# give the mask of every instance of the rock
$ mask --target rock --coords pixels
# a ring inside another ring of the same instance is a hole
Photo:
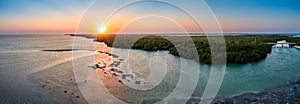
[[[115,71],[119,70],[115,68],[111,68],[110,70],[115,72]]]
[[[124,73],[124,71],[120,69],[114,68],[109,69],[114,72],[120,73],[120,74]]]
[[[141,84],[141,81],[135,81],[135,84]]]
[[[121,76],[119,74],[114,73],[111,75],[117,76]]]
[[[110,66],[114,66],[117,67],[122,63],[118,61],[114,61]]]
[[[299,84],[300,84],[300,80],[298,80],[294,83]]]
[[[119,80],[118,82],[121,82],[119,83],[124,84],[123,81]]]
[[[128,77],[133,78],[133,74],[122,74],[122,79],[126,79]]]

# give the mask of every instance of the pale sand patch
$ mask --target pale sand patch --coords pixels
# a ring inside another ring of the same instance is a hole
[[[44,90],[55,100],[59,103],[63,103],[64,104],[68,103],[77,104],[85,104],[87,103],[80,92],[80,91],[75,80],[74,73],[73,75],[72,65],[71,61],[67,61],[69,62],[62,63],[54,66],[43,71],[38,72],[30,75],[29,74],[28,79],[39,86],[39,88]]]
[[[69,59],[62,59],[62,61],[57,60],[53,66],[52,63],[49,63],[48,67],[44,70],[28,75],[28,79],[32,82],[37,85],[39,89],[46,91],[47,94],[53,99],[59,103],[63,103],[63,104],[67,103],[78,104],[86,104],[87,102],[81,93],[77,85],[74,74],[71,57],[70,61]],[[111,67],[108,67],[103,70],[104,69],[97,69],[96,68],[95,73],[99,73],[100,79],[94,79],[99,81],[101,80],[103,84],[106,88],[111,94],[119,99],[122,99],[124,94],[124,89],[122,84],[120,83],[118,78],[112,75],[110,71]],[[112,64],[111,63],[111,57],[108,55],[103,53],[99,53],[95,52],[95,63],[101,61],[99,60],[104,60],[104,62],[108,65]],[[82,56],[76,57],[79,58],[89,56],[92,54],[85,54]],[[88,68],[88,64],[83,70],[95,70],[91,68]],[[109,52],[109,49],[104,51]],[[105,48],[108,49],[110,48]],[[89,63],[92,64],[94,63]]]
[[[75,79],[74,74],[72,63],[72,58],[68,59],[57,60],[46,65],[45,70],[38,72],[32,74],[28,76],[28,79],[39,87],[39,89],[44,90],[53,99],[59,103],[85,104],[87,102],[80,91],[78,87]],[[121,82],[119,77],[113,75],[114,72],[110,70],[114,66],[110,66],[113,62],[114,58],[110,55],[111,49],[104,44],[97,44],[96,46],[97,51],[92,52],[80,53],[80,55],[74,58],[75,60],[79,58],[90,57],[93,53],[95,58],[94,63],[90,63],[85,66],[81,66],[83,70],[92,70],[99,75],[99,79],[93,79],[98,80],[102,82],[106,89],[112,95],[118,99],[124,101],[128,103],[137,102],[135,101],[130,101],[126,95],[126,89],[125,85]],[[102,68],[93,69],[88,66],[99,62],[103,62],[106,64],[106,68]],[[97,52],[98,51],[102,51],[107,53],[101,53]],[[98,96],[102,96],[101,94]]]

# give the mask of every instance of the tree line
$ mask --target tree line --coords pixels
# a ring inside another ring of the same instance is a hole
[[[132,41],[138,36],[118,36],[118,38],[114,35],[102,35],[97,37],[97,41],[104,42],[110,47],[125,48],[140,49],[148,51],[167,50],[173,55],[182,57],[187,59],[191,59],[197,61],[201,63],[211,64],[212,60],[211,55],[212,57],[211,48],[217,49],[222,47],[217,46],[212,48],[208,41],[206,36],[192,36],[191,38],[193,43],[190,42],[186,37],[182,36],[163,36],[165,37],[157,36],[145,36],[141,38],[136,41]],[[259,61],[267,57],[267,56],[271,51],[272,45],[265,43],[271,42],[275,42],[279,40],[286,40],[290,42],[294,42],[300,46],[300,38],[291,37],[283,36],[225,36],[226,55],[227,59],[227,63],[235,63],[239,64],[252,62]],[[216,56],[220,55],[225,53],[215,53]],[[196,53],[200,57],[196,59]],[[196,51],[192,50],[196,48]],[[214,40],[214,38],[211,39]],[[173,40],[171,41],[168,40]]]

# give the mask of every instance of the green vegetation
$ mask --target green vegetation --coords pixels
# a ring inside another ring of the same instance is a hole
[[[125,48],[141,49],[149,51],[166,50],[170,51],[171,54],[185,58],[195,60],[201,63],[212,64],[211,52],[211,48],[218,52],[220,47],[210,47],[207,37],[203,36],[192,36],[191,38],[195,45],[199,59],[194,59],[196,58],[193,53],[193,43],[189,42],[186,36],[164,36],[164,38],[157,36],[147,36],[143,37],[136,41],[133,40],[141,36],[128,35],[124,36],[119,35],[116,39],[116,35],[101,35],[97,37],[97,41],[104,42],[110,47]],[[236,63],[240,64],[245,63],[258,61],[263,59],[267,57],[267,54],[271,52],[271,44],[265,44],[270,42],[274,43],[279,40],[287,40],[288,42],[292,42],[300,44],[300,38],[291,37],[283,36],[269,36],[271,35],[255,36],[250,35],[248,36],[225,36],[226,49],[227,59],[227,63]],[[218,46],[219,42],[218,37],[211,37],[212,42]],[[219,54],[225,54],[223,53],[215,53],[217,57]],[[172,40],[172,44],[170,41],[168,40]],[[222,61],[217,63],[223,63]]]

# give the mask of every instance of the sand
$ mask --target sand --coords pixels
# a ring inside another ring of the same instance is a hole
[[[35,73],[32,74],[28,76],[28,79],[34,83],[41,89],[47,92],[47,94],[59,103],[68,103],[79,104],[83,104],[87,103],[81,93],[75,81],[75,78],[73,72],[71,60],[66,62],[62,63],[54,66],[42,71]]]
[[[38,72],[29,75],[28,78],[30,81],[38,86],[38,88],[44,91],[52,98],[59,103],[63,103],[82,104],[88,103],[80,91],[74,75],[74,72],[72,64],[72,58],[71,55],[69,59],[63,59],[63,61],[59,62],[50,67]],[[113,73],[109,70],[113,67],[107,67],[102,69],[100,68],[94,69],[89,67],[89,65],[85,65],[87,66],[83,66],[82,70],[92,70],[99,75],[99,79],[92,79],[97,81],[97,80],[102,82],[106,89],[107,90],[115,97],[119,99],[122,99],[123,93],[123,84],[119,82],[119,79],[115,76],[113,76]],[[103,50],[103,47],[101,51],[106,51],[107,53],[96,52],[88,51],[82,51],[82,53],[87,55],[85,55],[76,57],[74,59],[78,58],[91,57],[95,57],[95,63],[100,62],[100,61],[104,61],[104,63],[108,65],[112,64],[112,57],[108,53],[111,50]],[[72,54],[72,51],[65,51],[55,50],[54,53],[56,52],[68,54]],[[95,96],[101,96],[103,95],[99,95],[95,94]],[[91,53],[96,53],[92,56]],[[94,63],[90,63],[88,64],[93,65]],[[46,51],[44,52],[48,52],[50,51]]]
[[[0,38],[2,43],[0,47],[0,58],[1,56],[0,65],[0,99],[1,99],[0,103],[52,103],[83,104],[88,103],[87,99],[79,89],[80,80],[76,80],[74,73],[72,62],[73,60],[78,60],[86,57],[97,56],[99,60],[104,59],[108,57],[109,55],[105,53],[100,53],[86,46],[83,42],[89,42],[93,43],[93,40],[82,38],[77,38],[82,40],[79,45],[85,45],[77,47],[79,49],[72,50],[73,42],[73,37],[63,36],[15,36],[5,38]],[[103,71],[99,69],[95,70],[87,66],[95,64],[93,62],[89,62],[86,64],[81,66],[82,70],[87,70],[100,76],[98,79],[92,79],[103,83],[107,87],[103,87],[110,92],[114,97],[121,98],[123,95],[121,89],[123,85],[119,83],[117,78],[112,76],[107,76],[112,73],[108,72],[105,76]],[[72,52],[77,52],[82,53],[78,56],[72,57]],[[105,98],[102,91],[96,96]],[[98,99],[97,103],[103,101],[103,99]],[[104,50],[100,49],[100,51],[108,51]],[[91,60],[97,62],[98,60]],[[111,49],[105,46],[107,49]]]

